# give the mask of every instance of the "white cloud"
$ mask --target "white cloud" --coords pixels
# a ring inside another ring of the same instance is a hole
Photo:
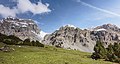
[[[80,0],[78,0],[76,1],[82,4],[82,5],[87,6],[91,8],[95,9],[102,12],[116,16],[120,17],[120,14],[114,13],[116,12],[112,12],[108,10],[97,7],[87,3]]]
[[[29,0],[13,0],[13,2],[17,3],[17,6],[14,6],[12,10],[10,7],[5,7],[5,6],[1,4],[0,7],[0,11],[1,9],[0,14],[2,17],[6,17],[11,16],[16,17],[16,14],[24,13],[30,11],[28,12],[32,12],[35,16],[35,14],[39,14],[51,12],[52,11],[48,8],[49,6],[49,4],[48,3],[44,4],[40,1],[38,2],[36,3],[38,4],[33,3]]]
[[[11,9],[8,7],[3,6],[5,5],[0,5],[0,11],[1,9],[0,14],[2,17],[6,17],[10,16],[15,17],[16,15],[16,11],[17,13],[16,9]]]
[[[46,5],[45,5],[40,2],[39,2],[36,4],[32,3],[28,0],[18,0],[17,3],[18,3],[17,6],[18,10],[23,13],[29,11],[33,13],[34,14],[39,14],[49,12],[50,12],[52,11],[48,8],[49,6],[48,2]]]

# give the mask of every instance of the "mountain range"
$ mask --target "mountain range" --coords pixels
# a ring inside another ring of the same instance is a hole
[[[0,33],[8,35],[14,35],[18,37],[23,40],[27,39],[28,38],[32,40],[37,40],[44,44],[58,47],[68,49],[78,50],[86,52],[93,52],[93,49],[96,43],[96,41],[100,41],[103,42],[104,46],[107,47],[111,42],[112,44],[116,42],[119,43],[120,41],[120,28],[115,25],[111,24],[105,24],[101,26],[98,26],[94,28],[90,29],[81,29],[72,25],[66,25],[61,27],[57,30],[52,33],[48,34],[42,31],[33,20],[29,19],[21,19],[17,18],[7,17],[8,18],[3,18],[0,22]]]

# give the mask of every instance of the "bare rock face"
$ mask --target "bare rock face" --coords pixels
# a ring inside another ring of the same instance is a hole
[[[29,20],[15,18],[9,17],[2,19],[0,23],[0,33],[8,35],[14,35],[18,37],[23,40],[27,38],[30,38],[32,40],[41,40],[41,36],[39,36],[40,34],[40,30],[37,25],[33,22],[34,21],[29,19]]]
[[[120,28],[115,25],[111,24],[105,24],[101,26],[99,26],[93,29],[104,29],[113,31],[118,32],[120,32]]]
[[[120,40],[120,35],[119,31],[120,32],[118,27],[114,25],[110,24],[104,24],[106,25],[99,26],[95,28],[92,29],[94,30],[86,30],[88,29],[82,30],[73,26],[71,26],[67,25],[62,27],[58,30],[57,29],[54,33],[46,35],[44,38],[43,42],[46,44],[51,45],[58,47],[66,48],[67,49],[71,49],[78,50],[86,52],[93,52],[93,49],[96,43],[96,41],[102,41],[105,47],[109,46],[108,45],[108,44],[116,42],[119,42]]]
[[[103,42],[105,47],[106,46],[107,46],[111,43],[119,42],[118,43],[120,42],[120,28],[115,25],[109,24],[104,24],[104,25],[96,27],[96,29],[95,27],[91,33],[91,39],[97,41],[98,40]]]
[[[89,52],[93,52],[93,48],[95,44],[95,41],[92,41],[90,38],[90,31],[88,30],[82,30],[78,28],[74,27],[71,27],[67,25],[63,27],[62,27],[58,30],[57,30],[53,33],[45,36],[43,42],[49,45],[54,45],[55,46],[64,48],[69,49],[79,50]]]

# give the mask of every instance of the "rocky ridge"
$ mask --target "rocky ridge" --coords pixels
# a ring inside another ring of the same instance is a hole
[[[96,41],[102,41],[105,47],[106,47],[111,43],[120,42],[120,28],[115,25],[111,24],[105,24],[101,26],[98,26],[94,28],[91,29],[93,30],[85,29],[84,30],[69,24],[70,25],[66,25],[61,27],[57,30],[50,34],[48,34],[40,30],[36,23],[34,23],[34,21],[30,19],[21,19],[9,17],[5,18],[0,21],[0,33],[8,35],[14,35],[18,37],[23,40],[28,38],[32,40],[35,40],[42,41],[42,43],[45,43],[43,44],[59,47],[69,49],[78,50],[86,52],[93,52],[93,49],[96,43]]]
[[[96,41],[102,41],[105,47],[111,43],[118,42],[119,44],[120,38],[120,34],[119,32],[120,28],[115,25],[109,24],[104,24],[106,25],[99,26],[95,28],[92,29],[94,30],[89,30],[85,29],[83,30],[76,27],[76,28],[72,26],[72,27],[68,25],[62,27],[58,30],[57,30],[53,33],[45,36],[43,41],[45,44],[52,45],[59,47],[65,48],[68,49],[80,50],[86,52],[93,52],[93,49],[96,43]]]

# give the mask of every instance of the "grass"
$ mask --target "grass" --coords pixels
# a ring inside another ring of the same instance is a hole
[[[15,51],[9,52],[4,52],[0,51],[0,64],[113,64],[113,63],[101,60],[94,60],[90,58],[90,55],[92,54],[83,52],[72,50],[67,50],[59,48],[52,47],[50,46],[46,46],[43,48],[39,47],[27,46],[22,46],[22,47],[11,45],[13,46],[9,46],[15,49]]]

